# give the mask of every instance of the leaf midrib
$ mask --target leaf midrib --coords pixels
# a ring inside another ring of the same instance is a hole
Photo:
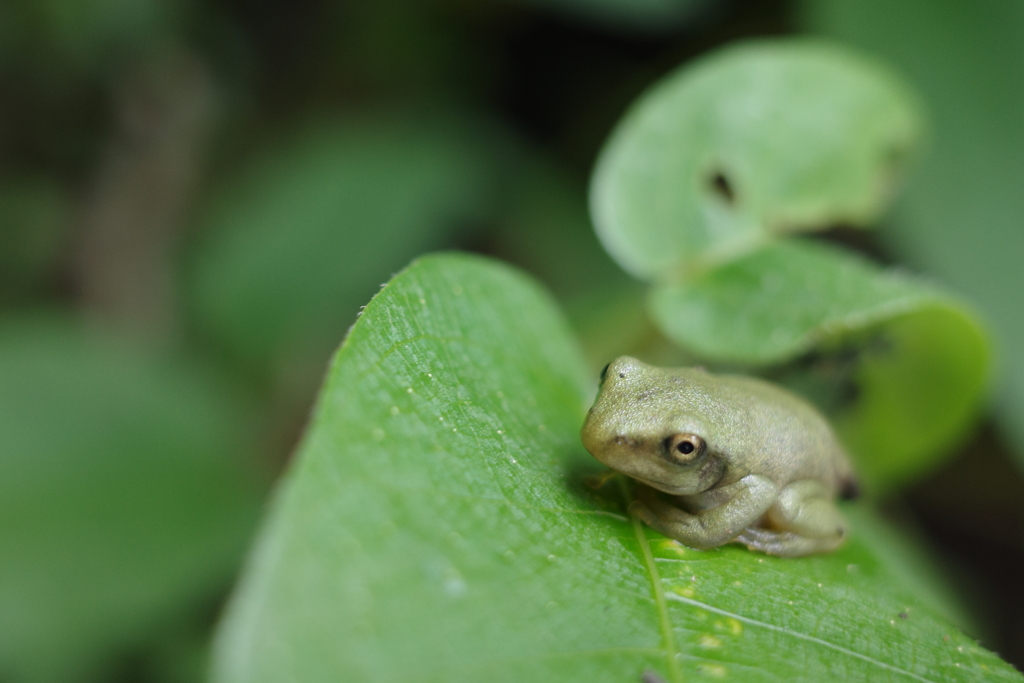
[[[673,628],[670,620],[660,574],[658,570],[641,522],[636,516],[631,516],[632,527],[642,552],[648,575],[651,581],[653,594],[658,615],[669,678],[672,683],[683,683],[682,673],[679,666],[677,657],[678,651],[675,641]],[[628,496],[625,485],[620,480],[620,485],[624,496]]]

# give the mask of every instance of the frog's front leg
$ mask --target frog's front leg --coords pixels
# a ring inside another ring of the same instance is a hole
[[[815,480],[800,480],[787,485],[780,493],[776,502],[769,510],[766,520],[772,529],[752,527],[743,532],[736,540],[753,549],[780,556],[794,557],[831,551],[843,543],[847,534],[847,525],[835,505],[832,492],[822,482]]]
[[[731,541],[752,524],[762,517],[775,501],[778,494],[777,486],[770,480],[758,475],[749,475],[731,486],[736,487],[736,493],[730,499],[718,506],[695,513],[688,512],[661,499],[655,490],[639,483],[636,489],[638,498],[630,505],[629,512],[657,531],[690,547],[701,549],[713,548]]]

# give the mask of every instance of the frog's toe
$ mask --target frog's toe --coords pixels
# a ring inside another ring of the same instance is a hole
[[[796,557],[820,553],[828,552],[838,547],[843,542],[843,536],[828,538],[810,538],[788,531],[777,531],[756,527],[748,527],[734,541],[743,544],[749,549],[783,557]]]

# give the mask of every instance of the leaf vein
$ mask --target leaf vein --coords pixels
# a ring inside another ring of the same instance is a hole
[[[693,599],[671,593],[667,593],[665,598],[699,608],[749,624],[777,632],[822,646],[869,663],[890,671],[927,683],[937,683],[937,682],[914,673],[828,641],[781,626],[765,622],[721,609]]]

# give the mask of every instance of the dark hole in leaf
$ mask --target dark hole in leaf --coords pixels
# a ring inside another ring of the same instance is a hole
[[[728,177],[722,171],[715,171],[710,178],[710,183],[712,190],[722,198],[728,204],[734,204],[736,200],[735,191]]]

